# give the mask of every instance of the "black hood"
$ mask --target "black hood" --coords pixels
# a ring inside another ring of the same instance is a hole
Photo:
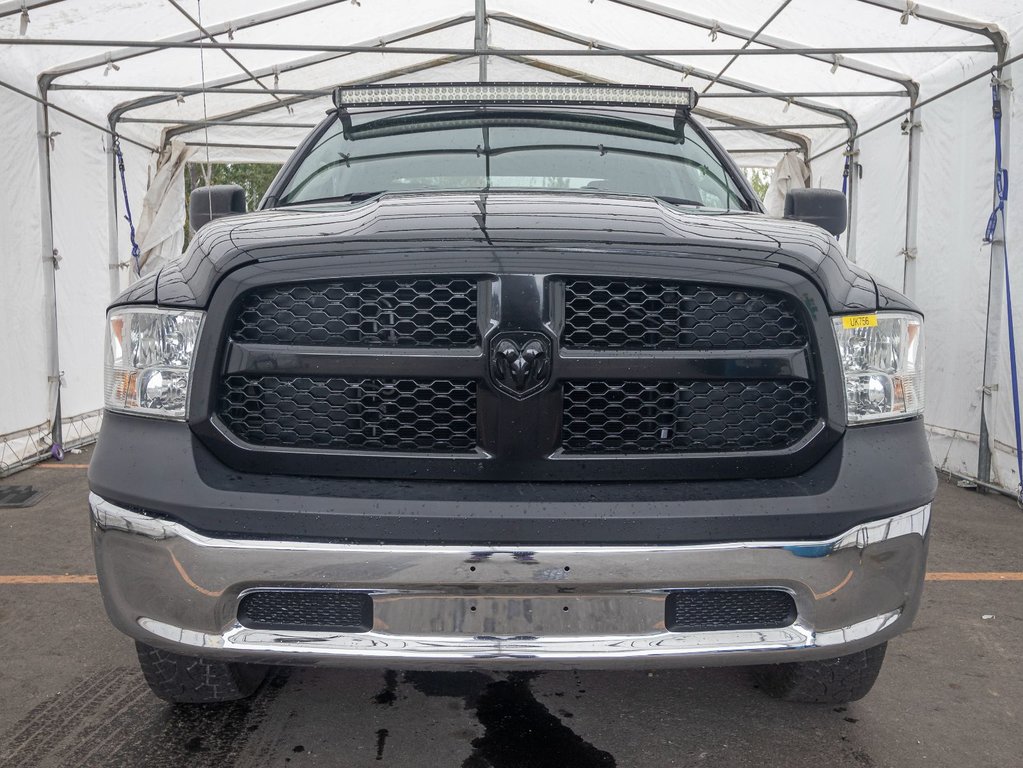
[[[204,304],[221,276],[236,268],[259,261],[335,255],[342,258],[389,254],[475,253],[493,255],[502,251],[548,251],[557,272],[557,253],[581,252],[620,253],[625,260],[643,254],[673,257],[765,262],[804,273],[817,284],[833,309],[876,309],[876,288],[866,273],[848,264],[833,237],[819,227],[751,212],[712,212],[671,205],[653,198],[585,193],[503,192],[477,193],[393,193],[355,204],[322,204],[265,210],[213,222],[199,231],[181,265],[167,268],[158,281],[159,303]]]

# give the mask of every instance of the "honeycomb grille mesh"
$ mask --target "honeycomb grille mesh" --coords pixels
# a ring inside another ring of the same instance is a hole
[[[565,347],[581,349],[729,349],[733,350],[795,348],[807,344],[806,330],[792,302],[786,297],[771,292],[725,287],[597,279],[571,279],[566,282],[566,322],[563,337]]]
[[[780,449],[793,444],[810,432],[816,422],[816,407],[811,384],[805,381],[574,381],[565,383],[562,445],[566,453],[603,454],[718,452]]]
[[[348,631],[368,631],[372,626],[372,598],[368,595],[356,592],[307,590],[260,590],[244,596],[240,602],[238,612],[239,622],[245,626],[261,628]]]
[[[254,445],[341,450],[370,450],[449,453],[469,452],[476,446],[476,382],[445,380],[418,381],[407,379],[355,379],[239,375],[224,377],[218,412],[222,421],[238,437]]]
[[[478,343],[477,308],[477,282],[463,278],[444,278],[430,279],[402,278],[367,281],[343,281],[271,286],[249,292],[242,300],[231,334],[235,341],[254,343],[335,346],[433,347],[468,347]]]
[[[665,623],[668,631],[690,631],[752,628],[775,628],[789,626],[795,621],[797,613],[793,598],[789,593],[779,590],[722,589],[718,590],[688,590],[673,592],[668,595],[665,605]]]

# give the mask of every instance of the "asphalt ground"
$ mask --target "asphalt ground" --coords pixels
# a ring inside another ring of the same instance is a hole
[[[95,584],[86,506],[88,452],[9,476],[0,486],[32,484],[47,494],[35,507],[0,510],[0,766],[262,767],[267,766],[430,766],[464,768],[603,768],[613,766],[771,766],[828,768],[875,766],[1023,766],[1023,514],[1011,499],[963,490],[943,481],[934,508],[929,580],[914,629],[891,642],[880,680],[867,698],[843,708],[784,704],[763,696],[744,669],[520,674],[405,673],[307,668],[277,671],[251,701],[220,707],[174,707],[151,696],[138,670],[132,642],[109,626]]]

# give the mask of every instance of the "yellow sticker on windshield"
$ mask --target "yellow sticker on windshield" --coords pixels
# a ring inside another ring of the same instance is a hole
[[[843,329],[853,329],[871,327],[876,327],[878,323],[876,314],[871,314],[867,315],[856,315],[842,316]]]

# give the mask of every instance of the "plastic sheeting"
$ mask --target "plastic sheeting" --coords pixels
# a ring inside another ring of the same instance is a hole
[[[27,4],[30,18],[25,37],[58,45],[19,45],[21,2],[0,2],[0,80],[35,94],[41,74],[48,100],[102,126],[115,119],[125,161],[129,198],[145,248],[155,248],[149,266],[175,256],[183,211],[181,177],[157,165],[158,152],[178,140],[200,161],[281,161],[323,116],[332,86],[351,82],[476,80],[476,2],[468,0],[338,2],[311,0],[184,0],[180,10],[162,0],[83,0]],[[773,167],[789,152],[810,163],[810,185],[840,188],[849,132],[869,128],[909,107],[909,91],[925,101],[996,64],[995,40],[1009,57],[1023,48],[1023,8],[997,0],[940,0],[940,6],[894,0],[560,0],[486,0],[487,77],[492,80],[581,80],[686,85],[704,92],[698,109],[703,121],[744,166]],[[856,215],[843,246],[881,281],[908,292],[927,313],[927,421],[936,465],[952,471],[976,475],[981,404],[986,399],[995,481],[1009,488],[1017,484],[1001,272],[989,281],[991,246],[980,241],[992,201],[993,146],[989,84],[985,77],[917,110],[919,146],[915,172],[909,165],[910,138],[900,117],[860,138],[851,162]],[[17,439],[45,447],[60,371],[62,416],[66,420],[101,408],[103,307],[128,282],[131,256],[122,197],[106,134],[51,109],[52,242],[61,260],[51,269],[38,105],[0,86],[0,151],[9,181],[0,192],[0,309],[9,332],[0,336],[3,365],[0,436],[32,430]],[[1009,215],[1009,238],[1018,312],[1023,314],[1023,217]],[[686,49],[686,54],[651,53],[629,58],[592,54],[611,49]],[[1006,102],[1008,130],[1023,134],[1019,96]],[[157,40],[194,47],[162,50],[128,47],[124,43]],[[1023,178],[1023,153],[1009,148],[1010,179]],[[843,49],[844,53],[775,54],[772,48]],[[435,50],[399,55],[387,46],[422,46]],[[908,209],[914,172],[918,191],[914,218]],[[371,53],[337,51],[336,46],[377,46]],[[551,49],[586,52],[585,56],[552,56]],[[991,392],[983,393],[985,363],[991,373]],[[217,45],[261,46],[225,51]],[[988,323],[988,292],[996,310]],[[215,40],[202,38],[199,21]]]
[[[764,199],[764,207],[767,214],[776,217],[781,217],[784,213],[784,206],[785,198],[789,190],[796,188],[806,188],[810,180],[810,169],[800,156],[795,152],[787,152],[782,157],[774,169],[771,182]]]
[[[138,222],[137,241],[140,248],[139,269],[141,276],[158,271],[166,262],[176,259],[181,253],[184,241],[184,226],[186,222],[184,173],[185,165],[197,150],[179,141],[173,141],[157,163],[157,172],[144,197],[142,212]]]

